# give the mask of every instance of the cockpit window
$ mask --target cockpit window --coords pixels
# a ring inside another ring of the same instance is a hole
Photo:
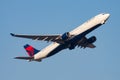
[[[102,13],[102,15],[105,15],[105,13]]]

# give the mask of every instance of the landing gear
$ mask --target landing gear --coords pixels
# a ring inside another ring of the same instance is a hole
[[[75,48],[75,46],[71,44],[70,44],[68,48],[70,49],[68,50],[71,50]]]

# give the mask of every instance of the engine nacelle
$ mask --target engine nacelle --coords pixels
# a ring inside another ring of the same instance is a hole
[[[61,37],[61,38],[63,41],[67,41],[70,37],[70,33],[68,32],[64,33]]]
[[[89,43],[93,43],[97,40],[95,36],[90,37],[87,41]]]

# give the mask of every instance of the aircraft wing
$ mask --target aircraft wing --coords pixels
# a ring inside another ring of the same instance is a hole
[[[87,39],[88,38],[84,37],[78,42],[78,48],[80,45],[82,49],[82,46],[84,48],[88,47],[89,48],[95,48],[96,47],[93,43],[89,43],[88,44]]]
[[[61,40],[60,35],[22,35],[10,33],[11,35],[15,37],[26,38],[34,40],[39,40],[48,41],[49,42],[50,41],[60,43],[65,43]]]
[[[97,47],[93,44],[89,44],[85,47],[93,48]]]

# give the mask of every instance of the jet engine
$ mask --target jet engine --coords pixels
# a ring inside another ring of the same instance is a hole
[[[96,41],[96,37],[94,36],[90,37],[87,41],[89,43],[94,43]]]
[[[61,37],[61,38],[63,41],[67,41],[70,37],[70,33],[68,32],[64,33]]]

